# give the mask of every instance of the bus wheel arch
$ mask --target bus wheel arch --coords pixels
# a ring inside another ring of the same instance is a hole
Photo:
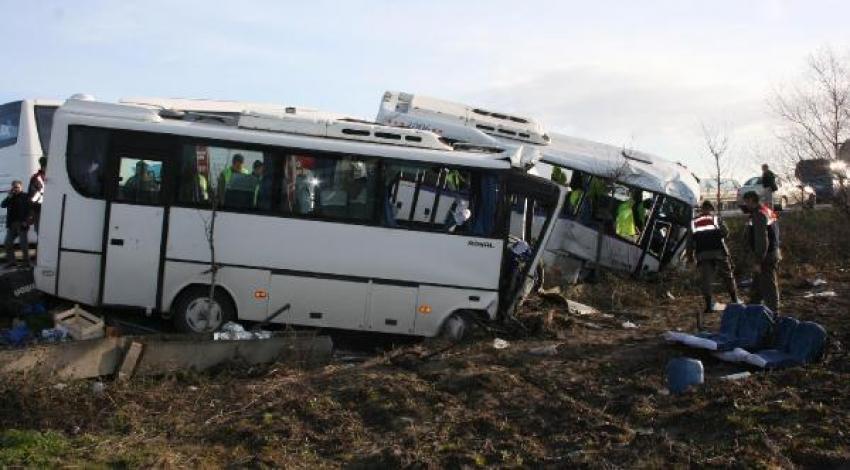
[[[237,318],[236,303],[231,293],[225,288],[221,286],[216,286],[214,297],[215,304],[212,312],[204,310],[206,301],[209,297],[210,286],[196,283],[188,285],[181,289],[172,302],[170,311],[175,327],[183,333],[206,333],[218,330],[222,325]],[[212,313],[213,318],[206,317]]]

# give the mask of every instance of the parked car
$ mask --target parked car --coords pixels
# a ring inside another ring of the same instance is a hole
[[[729,178],[724,178],[720,180],[720,207],[716,208],[719,210],[730,209],[737,206],[738,190],[741,186],[737,180]],[[700,180],[700,206],[704,200],[708,200],[717,205],[717,180],[713,178],[705,178]]]
[[[816,195],[814,189],[810,186],[802,183],[794,177],[781,177],[777,176],[777,182],[778,190],[774,192],[773,198],[774,206],[774,210],[780,211],[792,205],[801,205],[807,207],[813,207],[816,201]],[[757,176],[749,179],[738,189],[737,196],[737,203],[743,212],[747,210],[743,201],[743,196],[750,191],[755,192],[763,199],[766,190],[762,185],[762,176]]]

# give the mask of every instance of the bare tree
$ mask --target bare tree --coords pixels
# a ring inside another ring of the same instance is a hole
[[[783,144],[783,152],[788,161],[794,163],[806,159],[838,159],[841,145],[850,135],[850,76],[847,56],[840,57],[831,48],[824,48],[808,57],[804,80],[775,92],[770,101],[771,107],[783,124],[779,137]]]
[[[726,126],[721,126],[709,127],[702,121],[701,126],[705,145],[713,164],[713,178],[716,184],[716,203],[717,210],[722,210],[721,185],[723,177],[728,171],[727,153],[729,149],[730,141],[729,133]]]

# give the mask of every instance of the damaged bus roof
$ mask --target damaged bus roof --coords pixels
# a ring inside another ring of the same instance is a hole
[[[684,166],[647,153],[569,136],[552,133],[550,145],[537,146],[542,162],[565,167],[601,177],[613,177],[622,183],[652,192],[665,194],[694,206],[699,202],[699,182]]]

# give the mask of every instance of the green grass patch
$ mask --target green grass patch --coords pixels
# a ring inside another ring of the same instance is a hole
[[[10,429],[0,432],[0,467],[15,466],[38,467],[47,467],[61,464],[61,458],[70,448],[69,440],[61,434],[52,431],[42,432],[27,430],[20,430]]]

